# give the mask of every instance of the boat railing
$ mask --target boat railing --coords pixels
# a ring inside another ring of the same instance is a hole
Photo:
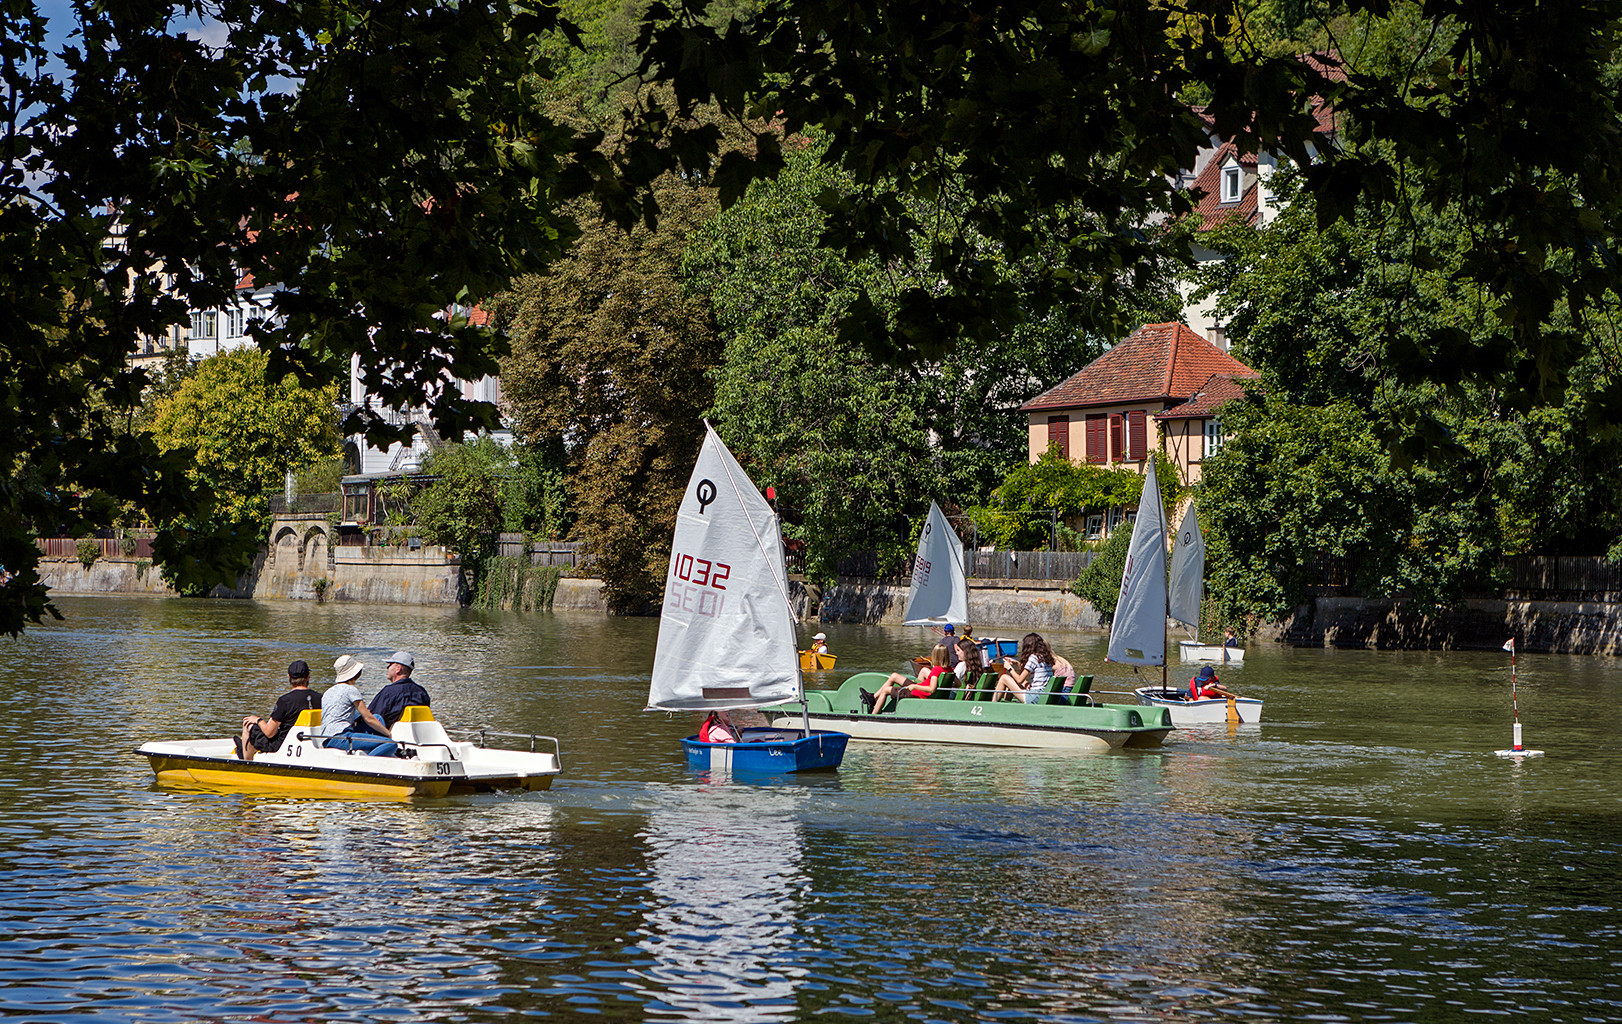
[[[529,752],[536,753],[536,740],[550,741],[554,747],[553,755],[560,759],[560,742],[556,737],[538,734],[498,731],[482,727],[465,727],[452,730],[446,732],[470,736],[476,735],[478,739],[474,742],[481,748],[488,747],[487,736],[525,739],[529,740]]]

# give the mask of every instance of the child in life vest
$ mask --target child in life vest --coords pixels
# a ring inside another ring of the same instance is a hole
[[[1196,700],[1206,698],[1225,698],[1238,696],[1222,686],[1214,670],[1208,666],[1203,666],[1191,680],[1189,685],[1190,699]]]
[[[700,727],[698,737],[701,742],[710,743],[734,743],[738,741],[737,731],[727,718],[726,711],[711,711]]]

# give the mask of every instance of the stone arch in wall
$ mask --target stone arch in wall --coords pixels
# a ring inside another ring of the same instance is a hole
[[[301,570],[307,568],[309,573],[319,576],[325,576],[328,569],[330,545],[327,526],[323,523],[312,527],[305,534],[303,548],[301,552]]]
[[[271,546],[269,561],[283,572],[288,571],[302,564],[303,553],[297,531],[290,526],[283,525],[276,533]]]

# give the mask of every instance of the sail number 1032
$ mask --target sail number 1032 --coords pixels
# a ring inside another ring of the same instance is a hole
[[[717,616],[724,605],[725,582],[730,578],[730,564],[695,557],[687,554],[677,554],[672,561],[672,577],[667,588],[666,607],[675,610],[691,612],[706,616]]]

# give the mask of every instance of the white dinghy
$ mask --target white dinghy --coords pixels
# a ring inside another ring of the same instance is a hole
[[[1178,641],[1179,660],[1190,663],[1243,664],[1244,652],[1241,647],[1201,642],[1198,635],[1203,592],[1203,572],[1206,549],[1194,507],[1191,503],[1178,530],[1172,561],[1168,611],[1170,617],[1193,629],[1194,638]]]
[[[1193,505],[1187,511],[1177,537],[1177,548],[1172,557],[1171,585],[1168,590],[1166,563],[1166,522],[1157,478],[1152,470],[1146,474],[1109,643],[1109,660],[1119,663],[1163,668],[1161,685],[1134,689],[1139,704],[1167,708],[1175,727],[1227,722],[1260,723],[1262,701],[1246,698],[1201,698],[1184,688],[1171,686],[1166,677],[1166,625],[1168,617],[1192,626],[1198,623],[1205,548]]]

